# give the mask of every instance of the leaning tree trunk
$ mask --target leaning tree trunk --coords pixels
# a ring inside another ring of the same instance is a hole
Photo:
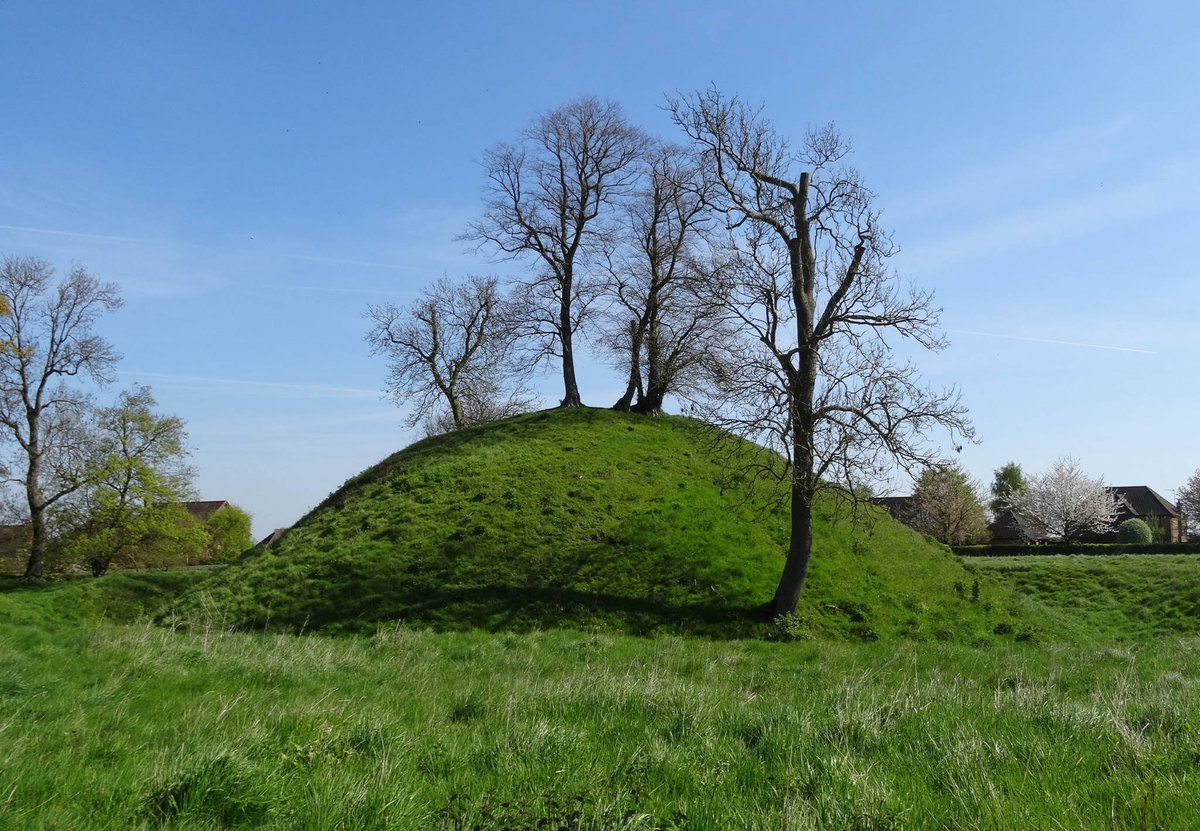
[[[771,617],[777,617],[793,614],[797,608],[806,580],[810,560],[813,539],[812,528],[812,495],[804,485],[794,480],[791,487],[791,528],[789,546],[783,571],[770,607]]]
[[[630,349],[630,360],[626,388],[623,394],[611,409],[622,412],[630,412],[635,393],[641,393],[641,336],[639,324],[635,319],[629,323]]]

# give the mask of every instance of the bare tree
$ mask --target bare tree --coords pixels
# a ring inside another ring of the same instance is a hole
[[[696,158],[676,145],[659,144],[649,153],[645,179],[626,204],[625,219],[615,250],[608,255],[606,293],[611,299],[603,343],[627,374],[626,388],[613,409],[657,415],[668,392],[691,390],[700,378],[704,362],[713,354],[708,343],[720,331],[721,309],[704,291],[712,270],[718,267],[706,244],[706,234],[715,219],[708,203],[713,182]]]
[[[428,435],[471,426],[526,411],[534,403],[524,383],[527,374],[514,360],[511,316],[494,277],[472,276],[458,283],[443,278],[424,290],[419,299],[406,308],[390,304],[368,306],[365,316],[375,323],[366,337],[374,354],[383,354],[389,362],[388,393],[399,405],[411,405],[409,427],[423,421]]]
[[[910,469],[935,463],[939,454],[924,439],[929,428],[946,427],[953,438],[974,438],[957,390],[933,390],[921,384],[913,366],[895,360],[886,338],[899,335],[932,350],[945,345],[936,328],[939,314],[930,294],[900,285],[888,263],[895,249],[879,224],[873,194],[843,161],[850,147],[832,127],[811,131],[794,151],[760,112],[713,89],[670,102],[671,115],[713,167],[739,267],[714,290],[745,336],[728,346],[731,354],[713,378],[712,393],[703,412],[717,425],[768,444],[781,453],[780,470],[789,488],[791,531],[785,566],[769,611],[775,616],[794,613],[805,583],[811,553],[813,501],[823,481],[841,482],[850,491],[896,462]]]
[[[93,331],[94,323],[103,313],[119,308],[122,302],[115,284],[98,282],[81,267],[73,267],[62,282],[52,286],[54,271],[48,263],[34,258],[7,257],[0,266],[0,294],[6,299],[10,312],[0,318],[0,418],[0,426],[17,447],[12,480],[24,490],[32,536],[25,578],[38,580],[43,574],[47,536],[46,517],[49,508],[84,485],[92,441],[87,425],[90,402],[84,393],[65,385],[70,378],[85,378],[106,383],[119,357],[110,344]]]
[[[560,358],[564,387],[562,406],[578,406],[581,402],[576,376],[574,339],[598,290],[590,268],[608,230],[607,211],[633,184],[646,140],[641,131],[626,121],[618,104],[585,97],[544,113],[525,131],[517,144],[500,143],[485,152],[483,163],[487,172],[485,213],[468,227],[463,237],[512,257],[526,256],[534,262],[533,273],[523,281],[527,306],[523,329],[541,359]]]
[[[1057,459],[1046,473],[1029,476],[1025,490],[1010,494],[1010,505],[1018,516],[1036,524],[1050,536],[1060,538],[1066,541],[1078,540],[1090,533],[1101,533],[1111,530],[1119,513],[1119,501],[1117,496],[1105,486],[1102,478],[1089,477],[1074,457],[1066,456]]]

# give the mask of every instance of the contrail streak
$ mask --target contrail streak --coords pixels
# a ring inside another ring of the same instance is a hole
[[[1105,345],[1044,338],[1029,337],[967,330],[945,329],[949,333],[1008,339],[1020,341],[1079,347],[1153,355],[1158,353],[1154,351],[1128,347]]]
[[[158,240],[124,236],[0,224],[0,231],[37,234],[87,240],[161,246],[180,245],[191,247],[202,247],[206,249],[239,254],[256,254],[253,250],[180,241]],[[403,270],[409,267],[398,263],[388,263],[336,257],[284,253],[277,255],[287,259],[319,263],[338,264],[393,270]]]
[[[179,382],[190,384],[199,384],[240,387],[248,387],[285,392],[303,393],[336,397],[348,397],[379,398],[380,390],[313,384],[303,384],[283,382],[181,375],[133,370],[121,370],[120,374],[127,377]]]
[[[134,243],[143,244],[162,244],[156,241],[140,238],[80,232],[9,225],[0,225],[0,230],[57,236],[91,240]]]

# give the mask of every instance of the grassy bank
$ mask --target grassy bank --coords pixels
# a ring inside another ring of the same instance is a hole
[[[1086,638],[1103,637],[1113,639],[1134,640],[1157,635],[1200,635],[1200,559],[1194,556],[1129,555],[1109,557],[1078,557],[1062,556],[971,559],[967,566],[973,574],[1013,589]]]

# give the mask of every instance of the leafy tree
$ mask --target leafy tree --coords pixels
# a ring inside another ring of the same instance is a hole
[[[245,510],[233,505],[228,505],[219,509],[210,516],[205,524],[208,544],[207,549],[212,562],[230,562],[253,545],[251,534],[251,517]]]
[[[1119,510],[1117,497],[1105,486],[1103,479],[1089,477],[1084,473],[1077,460],[1070,456],[1058,458],[1046,473],[1030,476],[1025,491],[1011,495],[1011,507],[1017,515],[1044,529],[1048,535],[1067,541],[1078,540],[1091,533],[1101,533],[1111,530]]]
[[[31,531],[31,546],[25,570],[26,579],[39,579],[43,574],[48,535],[47,514],[58,503],[86,485],[90,446],[87,426],[91,402],[84,393],[67,385],[76,378],[107,382],[119,357],[110,344],[93,331],[101,314],[119,308],[122,302],[115,284],[99,282],[77,265],[58,284],[53,283],[54,270],[47,262],[34,258],[6,257],[0,264],[0,294],[9,313],[0,316],[0,430],[12,441],[11,480],[22,488]]]
[[[365,315],[375,323],[367,337],[374,353],[386,356],[389,366],[388,393],[398,404],[410,404],[409,427],[423,421],[427,434],[442,433],[525,412],[534,402],[525,385],[529,369],[520,365],[513,354],[512,319],[494,277],[469,277],[459,283],[443,278],[424,290],[415,303],[403,308],[390,304],[369,306]]]
[[[187,464],[187,432],[182,418],[155,413],[156,402],[148,386],[137,386],[121,393],[117,405],[97,410],[90,438],[92,446],[84,474],[85,484],[58,519],[75,528],[66,538],[63,549],[76,560],[87,563],[95,576],[103,574],[113,565],[134,565],[140,560],[161,560],[168,549],[175,550],[183,561],[195,560],[205,548],[206,538],[200,529],[193,528],[180,504],[192,496],[193,471]]]
[[[849,488],[895,461],[913,469],[934,463],[939,456],[924,439],[929,429],[943,426],[954,436],[974,437],[956,390],[935,391],[921,384],[913,365],[897,363],[887,337],[905,337],[934,350],[944,345],[931,295],[903,285],[888,265],[895,248],[881,227],[873,193],[844,161],[850,146],[832,127],[810,131],[794,149],[758,111],[713,89],[670,103],[670,111],[714,176],[737,267],[721,273],[711,292],[743,335],[728,344],[700,413],[713,423],[767,444],[780,452],[791,505],[791,532],[785,565],[769,611],[776,616],[794,613],[805,583],[813,543],[812,516],[815,495],[822,482],[833,479]]]
[[[1027,485],[1020,465],[1014,462],[1009,462],[994,471],[994,478],[990,488],[992,499],[989,503],[989,508],[994,516],[999,516],[1009,509],[1014,495],[1025,491]]]
[[[920,475],[915,486],[913,516],[919,530],[948,545],[961,545],[982,542],[987,538],[987,521],[977,485],[958,464],[926,468]]]
[[[586,96],[541,114],[523,133],[517,144],[500,143],[485,152],[483,162],[487,177],[484,214],[469,226],[463,236],[509,257],[528,257],[534,264],[521,286],[525,307],[522,332],[533,344],[539,359],[560,358],[564,387],[563,407],[581,405],[575,369],[575,337],[597,295],[599,287],[592,270],[611,226],[610,214],[616,202],[633,187],[646,143],[645,135],[626,120],[618,104]]]

